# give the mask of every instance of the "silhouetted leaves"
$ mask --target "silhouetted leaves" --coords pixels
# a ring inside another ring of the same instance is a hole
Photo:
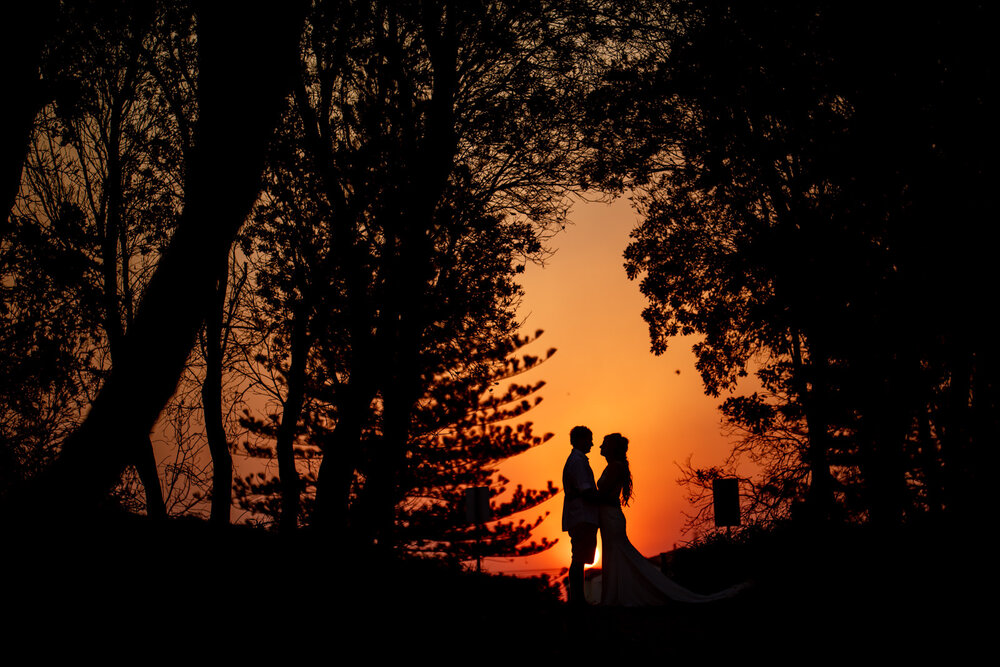
[[[735,452],[762,465],[767,495],[785,494],[784,508],[805,495],[817,516],[832,516],[834,502],[853,515],[894,522],[909,514],[942,510],[942,470],[975,476],[969,464],[997,431],[994,355],[976,306],[966,298],[972,285],[996,288],[995,276],[983,272],[980,248],[989,243],[977,221],[992,208],[979,185],[987,172],[987,154],[972,137],[989,135],[989,104],[980,92],[991,71],[980,37],[983,7],[963,4],[946,12],[919,17],[896,5],[876,9],[849,3],[673,3],[662,8],[653,23],[665,27],[663,42],[636,49],[635,64],[608,78],[604,100],[631,94],[618,124],[601,126],[624,143],[623,153],[636,161],[619,167],[637,188],[636,201],[643,218],[626,253],[628,276],[641,279],[653,351],[660,354],[674,335],[698,334],[697,366],[710,396],[732,389],[751,370],[755,370],[767,393],[725,401],[726,420],[743,434]],[[970,419],[973,412],[985,417],[972,437]],[[961,443],[949,445],[947,433],[961,432]],[[941,411],[940,406],[958,402],[958,412]],[[948,447],[965,463],[949,462]],[[974,397],[967,393],[970,382],[981,387]]]
[[[12,420],[31,404],[49,414],[30,417],[47,435],[36,441],[23,426],[13,428],[8,437],[22,440],[40,456],[78,424],[121,348],[137,303],[178,216],[182,201],[183,147],[175,134],[179,122],[163,99],[182,91],[164,91],[150,69],[171,71],[156,43],[164,32],[183,33],[162,5],[151,3],[62,3],[53,17],[51,37],[44,45],[39,72],[46,85],[25,160],[20,190],[11,214],[11,226],[3,241],[4,317],[3,344],[10,350],[11,369],[23,366],[25,375],[16,382],[3,382],[4,388],[17,387],[31,402],[3,400]],[[19,329],[28,328],[45,343],[29,343]]]

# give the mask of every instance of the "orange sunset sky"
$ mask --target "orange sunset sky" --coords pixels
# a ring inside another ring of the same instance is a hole
[[[622,253],[639,218],[626,198],[611,203],[578,202],[568,216],[572,223],[550,242],[556,253],[543,267],[529,266],[522,282],[525,293],[519,312],[525,333],[544,330],[543,337],[525,350],[539,355],[552,346],[559,351],[550,359],[518,381],[546,380],[542,403],[527,414],[536,434],[555,433],[550,441],[502,464],[499,472],[511,480],[510,487],[543,488],[549,479],[561,488],[561,469],[571,449],[567,432],[575,425],[584,424],[594,431],[595,446],[589,457],[596,478],[606,463],[597,451],[604,434],[618,431],[629,438],[629,459],[636,491],[631,505],[625,509],[630,540],[647,557],[667,551],[694,536],[681,534],[687,502],[677,482],[678,466],[692,454],[695,465],[706,466],[721,463],[730,447],[723,433],[718,406],[724,399],[705,396],[694,362],[691,339],[677,338],[666,353],[658,358],[649,351],[648,329],[641,316],[645,301],[637,283],[627,280]],[[530,521],[541,512],[550,513],[534,535],[560,539],[556,547],[530,558],[487,560],[483,566],[494,571],[556,574],[571,561],[569,541],[561,526],[562,493],[522,517]]]

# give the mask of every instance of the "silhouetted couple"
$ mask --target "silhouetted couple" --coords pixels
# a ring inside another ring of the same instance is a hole
[[[669,579],[635,549],[628,539],[622,505],[627,505],[632,495],[632,478],[627,458],[628,440],[619,433],[608,434],[603,440],[600,451],[607,463],[599,480],[595,483],[587,455],[593,445],[593,434],[586,426],[575,426],[569,434],[573,448],[563,470],[564,505],[562,529],[570,534],[572,557],[569,576],[568,600],[573,605],[587,604],[584,592],[584,566],[595,561],[598,529],[601,533],[602,556],[601,605],[644,606],[665,604],[669,601],[692,602],[707,602],[731,597],[745,586],[740,585],[712,595],[701,595],[690,591]]]

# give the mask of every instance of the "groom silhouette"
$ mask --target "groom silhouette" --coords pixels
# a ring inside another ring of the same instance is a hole
[[[576,426],[570,432],[570,441],[573,448],[563,469],[564,500],[562,522],[562,530],[569,533],[572,551],[572,557],[569,572],[568,602],[572,605],[586,605],[584,591],[584,566],[595,561],[599,516],[599,498],[594,477],[587,455],[593,445],[593,436],[591,430],[584,426]]]

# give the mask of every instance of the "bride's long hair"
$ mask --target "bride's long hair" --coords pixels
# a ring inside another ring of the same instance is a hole
[[[623,506],[628,506],[633,496],[633,482],[627,457],[628,444],[629,440],[619,433],[612,433],[605,437],[610,440],[611,448],[611,459],[622,463],[624,467],[624,476],[621,494],[621,501]]]

